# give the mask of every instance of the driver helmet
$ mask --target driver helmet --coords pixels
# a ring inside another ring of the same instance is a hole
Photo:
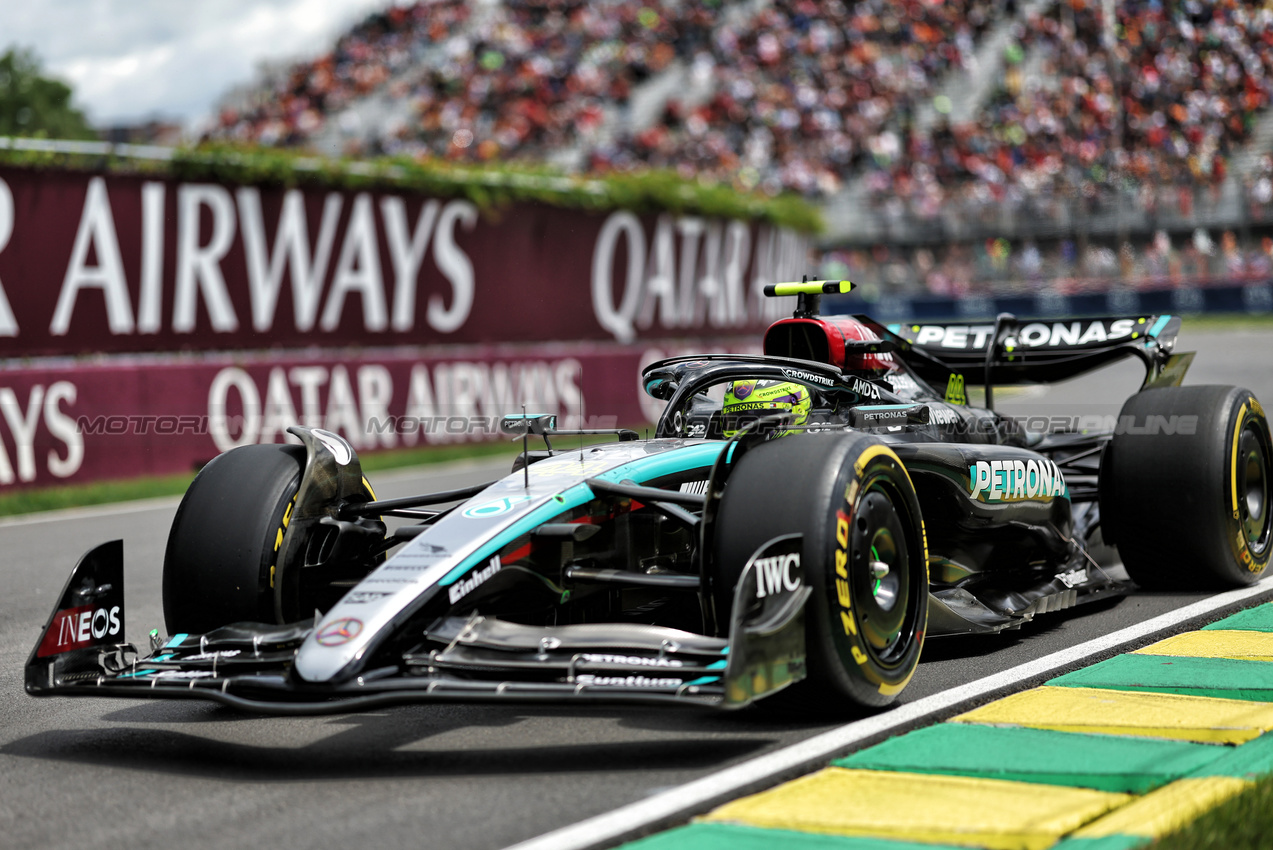
[[[799,426],[806,424],[812,404],[811,395],[807,387],[799,383],[771,380],[742,379],[731,382],[726,388],[722,409],[722,428],[725,438],[731,438],[743,427],[758,418],[772,413],[788,411],[792,414],[790,425]],[[782,434],[793,433],[785,430]]]

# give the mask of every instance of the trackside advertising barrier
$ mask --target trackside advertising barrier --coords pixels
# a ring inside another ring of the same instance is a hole
[[[755,333],[790,307],[761,297],[763,285],[807,271],[807,241],[798,234],[762,225],[670,214],[641,216],[622,210],[598,213],[523,203],[484,214],[470,201],[378,192],[267,188],[0,167],[0,357],[163,351],[609,340],[631,343],[641,338]]]
[[[517,348],[479,347],[436,354],[382,350],[350,356],[338,353],[232,356],[223,354],[182,359],[136,356],[65,368],[54,365],[8,372],[0,389],[0,487],[13,487],[188,471],[235,445],[295,441],[284,430],[294,423],[326,428],[345,436],[359,452],[500,438],[498,424],[501,415],[522,410],[557,414],[562,428],[629,426],[656,418],[661,405],[641,393],[638,375],[643,364],[687,350],[687,346],[638,348],[602,342]],[[732,340],[708,343],[715,351],[758,351]]]
[[[360,451],[493,438],[499,416],[522,409],[559,414],[565,427],[631,425],[658,415],[637,386],[640,365],[672,352],[753,350],[768,323],[791,310],[790,299],[764,299],[763,286],[807,271],[806,237],[762,224],[620,210],[592,212],[523,203],[485,213],[468,200],[428,198],[406,193],[225,185],[155,178],[0,167],[0,489],[191,470],[234,444],[281,441],[289,424],[319,425],[347,436]]]

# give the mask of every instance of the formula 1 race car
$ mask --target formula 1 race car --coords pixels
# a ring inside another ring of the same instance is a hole
[[[28,694],[200,698],[274,714],[324,713],[428,700],[625,701],[739,707],[794,684],[852,711],[895,701],[915,673],[925,636],[991,633],[1018,627],[1036,615],[1148,587],[1224,587],[1256,581],[1270,561],[1272,450],[1266,415],[1250,391],[1233,387],[1180,385],[1193,354],[1173,352],[1180,319],[1153,315],[1021,323],[1005,313],[992,322],[886,327],[864,316],[820,316],[821,295],[848,291],[850,283],[817,281],[769,286],[766,294],[797,297],[795,314],[767,329],[762,356],[708,355],[664,359],[643,370],[644,390],[667,403],[651,440],[630,431],[566,431],[548,415],[507,415],[500,426],[522,444],[509,476],[469,488],[377,501],[348,442],[330,431],[292,428],[304,445],[254,445],[228,451],[203,468],[179,505],[168,541],[162,578],[167,636],[152,630],[148,649],[125,644],[122,542],[91,549],[76,567],[25,669]],[[1145,364],[1145,384],[1125,404],[1112,433],[1033,433],[992,409],[995,385],[1060,381],[1128,356]],[[563,437],[611,433],[616,442],[563,449]],[[965,387],[984,385],[986,407],[969,406]],[[409,521],[389,532],[385,517]]]

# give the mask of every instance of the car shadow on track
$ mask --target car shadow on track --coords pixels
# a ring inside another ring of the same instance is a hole
[[[1070,610],[1041,615],[1017,628],[985,635],[957,635],[934,638],[925,641],[920,664],[990,656],[1034,639],[1044,638],[1080,623],[1087,617],[1099,616],[1120,604],[1126,604],[1127,596],[1112,596]]]
[[[688,725],[664,724],[662,729],[634,730],[623,713],[598,712],[585,716],[545,711],[527,712],[487,706],[412,706],[372,713],[321,718],[264,718],[218,707],[150,705],[129,707],[106,714],[103,720],[130,724],[105,728],[48,730],[0,745],[0,755],[4,755],[235,781],[281,781],[353,778],[448,776],[639,770],[701,770],[746,757],[775,743],[773,737],[729,729],[732,724],[685,715]],[[191,729],[156,728],[180,723]]]
[[[166,730],[147,732],[143,742],[134,734],[121,735],[119,730],[65,730],[39,733],[1,747],[0,754],[233,781],[299,781],[427,776],[466,776],[664,769],[669,770],[701,770],[750,755],[767,744],[760,740],[706,741],[635,741],[477,750],[467,749],[397,751],[390,749],[340,746],[336,747],[270,748],[218,741]]]
[[[503,706],[452,704],[425,706],[400,706],[366,714],[334,715],[326,719],[331,722],[353,722],[358,718],[418,712],[434,717],[455,712],[463,715],[454,728],[467,727],[474,728],[510,725],[530,716],[568,722],[614,721],[620,728],[649,732],[711,736],[773,732],[815,731],[822,727],[858,718],[863,715],[820,706],[797,695],[793,700],[785,694],[735,711],[686,707],[651,711],[627,706]],[[102,715],[103,721],[127,724],[280,723],[296,722],[287,718],[273,718],[212,703],[167,701],[138,704]],[[384,725],[387,721],[375,720],[373,725]],[[416,737],[425,736],[416,726]]]

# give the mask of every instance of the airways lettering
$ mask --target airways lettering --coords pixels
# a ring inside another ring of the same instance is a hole
[[[247,303],[251,335],[293,330],[338,332],[351,299],[360,303],[362,330],[369,333],[407,332],[418,328],[417,311],[432,331],[451,334],[466,324],[474,305],[475,282],[472,262],[456,237],[477,227],[478,209],[468,200],[423,203],[412,226],[404,199],[389,195],[376,205],[368,193],[355,194],[348,205],[341,193],[328,193],[319,210],[311,210],[301,190],[285,191],[276,221],[268,222],[260,190],[249,186],[232,193],[216,184],[180,184],[170,199],[164,183],[148,182],[141,187],[141,261],[133,303],[117,223],[133,229],[119,217],[134,208],[123,190],[96,176],[89,181],[74,242],[48,332],[53,337],[69,334],[80,295],[88,288],[103,292],[106,324],[113,335],[153,334],[167,329],[180,334],[195,333],[201,309],[215,333],[240,333],[240,312]],[[15,222],[12,192],[0,180],[0,252],[8,244]],[[0,287],[0,336],[17,336],[18,328]],[[275,327],[281,293],[290,284],[292,314]],[[424,283],[433,291],[417,310],[417,291]],[[165,261],[175,267],[175,279],[165,288]]]
[[[7,245],[13,232],[14,220],[14,204],[11,191],[3,179],[0,179],[0,253]],[[19,331],[17,323],[1,283],[0,284],[0,337],[16,337]]]

